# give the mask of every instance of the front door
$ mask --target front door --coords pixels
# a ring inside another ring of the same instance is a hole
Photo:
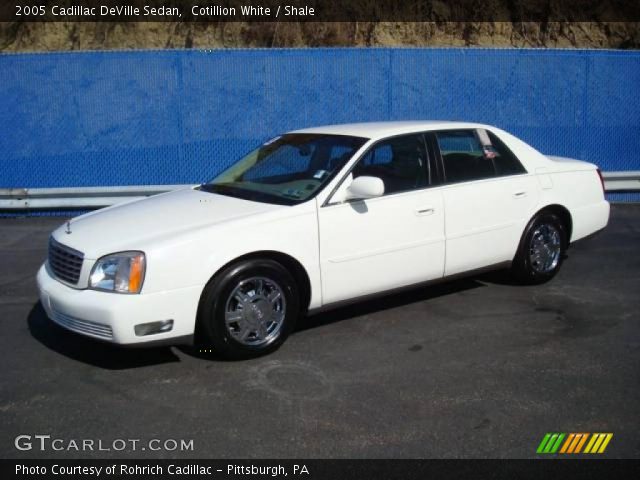
[[[349,182],[354,178],[364,175],[382,178],[386,193],[381,197],[335,203],[330,198],[327,204],[319,208],[320,258],[324,304],[387,290],[423,281],[443,277],[445,248],[443,197],[439,189],[432,189],[432,161],[427,154],[423,134],[415,134],[391,138],[378,142],[362,157],[345,180]]]

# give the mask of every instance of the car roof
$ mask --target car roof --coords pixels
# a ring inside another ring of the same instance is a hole
[[[288,133],[317,133],[341,135],[346,135],[376,139],[395,135],[432,130],[445,129],[470,128],[491,128],[490,126],[476,123],[452,121],[422,120],[424,121],[403,121],[371,122],[344,124],[328,125],[302,129],[293,131]]]

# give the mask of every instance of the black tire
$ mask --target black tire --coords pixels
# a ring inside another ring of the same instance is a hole
[[[228,359],[241,359],[252,358],[270,353],[274,351],[281,346],[293,329],[300,311],[300,302],[298,288],[293,277],[282,265],[275,261],[267,259],[250,259],[233,264],[217,274],[205,287],[200,303],[197,324],[197,343],[200,351],[208,351]],[[241,342],[233,336],[225,320],[231,295],[242,282],[248,282],[257,277],[267,279],[277,285],[284,295],[284,312],[280,327],[265,344],[249,345]]]
[[[554,277],[560,269],[568,246],[567,230],[566,226],[560,217],[554,213],[546,212],[541,212],[534,216],[525,229],[523,234],[515,257],[512,263],[511,269],[511,273],[514,278],[521,283],[531,285],[545,283]],[[540,231],[545,232],[556,232],[559,234],[560,248],[557,258],[557,262],[549,261],[549,270],[542,268],[542,262],[532,261],[534,235],[538,234],[536,238],[540,238]]]

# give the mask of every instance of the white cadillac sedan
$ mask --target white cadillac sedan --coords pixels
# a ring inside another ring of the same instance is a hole
[[[95,211],[75,218],[51,233],[48,258],[37,275],[41,302],[49,317],[60,326],[93,338],[124,345],[194,342],[223,356],[237,358],[260,355],[277,349],[307,312],[374,294],[489,268],[509,267],[515,278],[530,285],[547,281],[558,272],[569,244],[606,227],[610,207],[604,196],[602,179],[596,166],[582,161],[545,156],[512,135],[494,127],[481,124],[425,121],[351,124],[320,127],[296,131],[273,138],[205,184]]]

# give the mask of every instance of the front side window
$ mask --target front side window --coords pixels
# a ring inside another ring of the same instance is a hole
[[[422,188],[429,186],[429,177],[428,158],[422,134],[417,134],[391,138],[378,143],[367,152],[354,168],[352,172],[354,178],[361,176],[373,176],[382,179],[385,187],[385,195]]]
[[[436,132],[436,138],[441,154],[444,168],[446,183],[452,183],[477,180],[495,176],[495,169],[492,161],[491,154],[487,154],[474,130],[453,130]]]
[[[247,155],[209,182],[202,185],[200,190],[256,201],[292,205],[308,200],[320,191],[340,170],[354,154],[368,139],[342,135],[312,134],[284,134],[267,142]]]

